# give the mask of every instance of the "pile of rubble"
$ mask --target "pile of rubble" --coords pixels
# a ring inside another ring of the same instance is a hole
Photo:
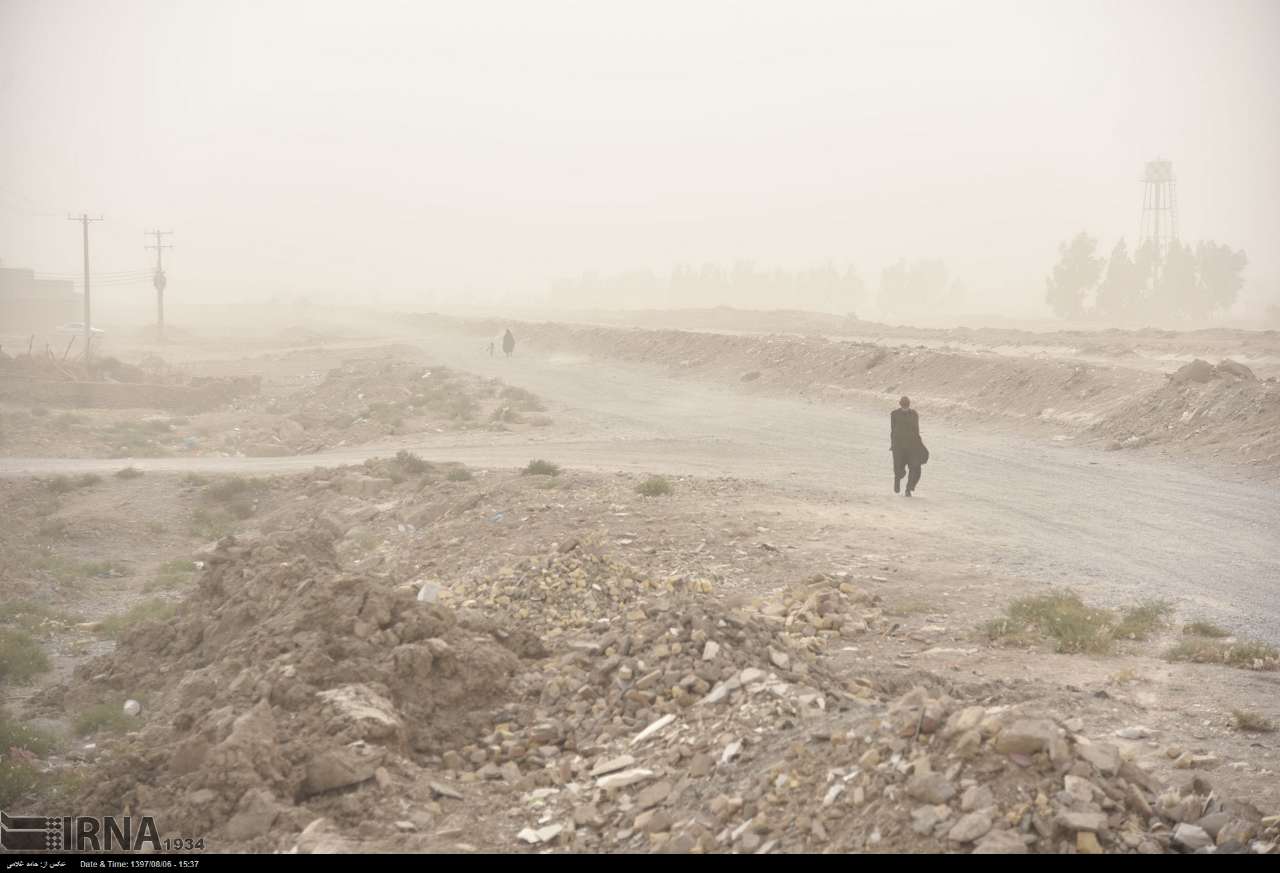
[[[369,780],[387,755],[432,748],[452,734],[470,734],[480,726],[473,713],[502,700],[518,659],[490,638],[480,638],[460,627],[449,611],[417,601],[415,591],[340,573],[332,547],[338,533],[319,521],[304,531],[282,532],[245,544],[226,537],[206,559],[207,570],[173,622],[143,627],[125,637],[112,655],[82,665],[69,692],[77,704],[126,696],[146,701],[142,729],[121,741],[84,800],[92,809],[154,809],[164,826],[185,833],[221,834],[238,841],[263,836],[300,801]]]
[[[1022,707],[974,706],[918,688],[885,705],[874,698],[846,701],[842,712],[807,714],[768,693],[768,683],[746,684],[710,712],[657,721],[625,741],[599,747],[580,767],[568,765],[565,785],[525,794],[530,825],[517,836],[529,843],[551,843],[594,851],[883,852],[971,851],[981,853],[1074,852],[1275,852],[1280,817],[1267,817],[1250,805],[1221,798],[1201,776],[1179,790],[1161,786],[1109,743],[1087,739],[1081,723]]]
[[[651,579],[580,542],[570,541],[487,577],[422,585],[342,571],[333,548],[341,533],[323,521],[242,541],[225,538],[209,556],[198,587],[171,622],[138,628],[112,654],[84,665],[57,703],[144,700],[138,731],[106,744],[81,803],[88,809],[145,811],[167,832],[206,835],[220,846],[263,851],[423,850],[440,848],[610,851],[942,851],[1055,852],[1274,851],[1280,820],[1217,795],[1199,775],[1182,789],[1167,789],[1080,722],[1025,705],[973,704],[964,690],[930,678],[903,695],[897,682],[837,672],[827,650],[875,630],[881,619],[876,599],[840,576],[815,576],[762,603],[731,605],[700,578]]]
[[[504,385],[498,380],[481,378],[396,357],[384,356],[348,360],[327,372],[320,381],[289,392],[235,404],[229,407],[222,450],[249,455],[301,454],[327,447],[361,444],[387,435],[464,430],[507,430],[523,426],[545,426],[552,421],[540,413],[544,405],[531,394]]]
[[[1111,439],[1107,447],[1117,449],[1157,445],[1169,449],[1192,448],[1213,450],[1221,460],[1267,467],[1280,466],[1280,386],[1274,378],[1259,380],[1247,366],[1225,359],[1216,366],[1198,358],[1170,375],[1165,385],[1118,410],[1097,425],[1094,431]]]

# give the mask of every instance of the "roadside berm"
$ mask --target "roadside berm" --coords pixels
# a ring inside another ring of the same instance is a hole
[[[1273,379],[1260,381],[1250,368],[1226,358],[1215,366],[1199,358],[1171,373],[1162,387],[1140,397],[1107,417],[1095,427],[1096,432],[1111,438],[1107,448],[1122,449],[1155,446],[1163,450],[1208,452],[1226,461],[1273,468],[1280,463],[1280,385]]]
[[[1169,373],[1111,363],[1051,355],[1028,348],[1015,355],[992,350],[895,345],[812,336],[746,334],[736,335],[690,331],[527,323],[516,326],[519,334],[535,352],[585,355],[591,358],[660,367],[673,375],[726,382],[747,393],[779,394],[823,402],[891,404],[905,393],[924,414],[989,427],[996,424],[1020,428],[1060,442],[1076,439],[1110,449],[1142,449],[1247,468],[1272,478],[1280,467],[1280,385],[1274,376],[1259,378],[1245,365],[1225,357],[1216,366],[1199,358]],[[499,328],[495,321],[456,321],[425,315],[420,322],[483,334]]]
[[[218,541],[195,588],[169,623],[140,625],[111,654],[86,663],[46,702],[139,700],[138,729],[106,744],[90,766],[80,808],[152,814],[163,835],[206,838],[214,850],[299,851],[574,850],[600,852],[980,851],[985,852],[1276,852],[1280,818],[1218,793],[1201,773],[1167,786],[1070,713],[1048,711],[997,687],[965,685],[920,671],[905,679],[835,669],[835,651],[873,639],[887,621],[874,596],[836,573],[801,580],[760,601],[728,598],[702,577],[653,578],[613,558],[593,541],[568,539],[489,575],[422,585],[341,568],[334,546],[342,527],[322,517],[301,527]]]
[[[239,396],[256,393],[262,384],[260,377],[205,378],[188,376],[152,356],[139,365],[128,364],[110,357],[85,360],[62,361],[50,354],[25,354],[11,357],[0,351],[0,402],[47,405],[61,407],[125,409],[146,408],[186,412],[196,412],[215,408]]]

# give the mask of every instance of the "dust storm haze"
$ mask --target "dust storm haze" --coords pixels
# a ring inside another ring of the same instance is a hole
[[[1085,231],[1106,259],[1122,237],[1131,253],[1139,243],[1142,168],[1156,158],[1173,161],[1183,241],[1214,240],[1248,255],[1239,291],[1213,317],[1257,328],[1280,295],[1280,100],[1280,8],[1273,2],[699,3],[478,3],[99,2],[2,0],[0,15],[0,259],[55,277],[79,272],[79,239],[65,214],[103,215],[94,232],[94,271],[120,275],[148,267],[142,231],[178,228],[169,269],[175,301],[271,301],[552,305],[560,308],[793,307],[889,318],[1052,318],[1044,287],[1063,244]],[[892,305],[892,271],[915,264],[942,269],[924,307]],[[146,282],[104,295],[104,307],[146,295]]]
[[[414,854],[1280,854],[1280,1],[1125,0],[420,2],[300,0],[0,0],[0,854],[152,850],[210,870],[224,854]]]

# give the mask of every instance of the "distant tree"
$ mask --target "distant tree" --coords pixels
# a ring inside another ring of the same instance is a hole
[[[1119,240],[1105,263],[1095,255],[1096,241],[1083,232],[1059,247],[1059,260],[1047,282],[1046,300],[1061,318],[1077,318],[1089,314],[1120,322],[1181,320],[1196,322],[1233,306],[1244,283],[1242,273],[1247,263],[1246,253],[1209,241],[1192,246],[1174,240],[1163,254],[1150,239],[1142,243],[1130,256],[1124,239]]]
[[[1195,252],[1195,261],[1200,293],[1208,312],[1231,309],[1245,283],[1242,274],[1249,261],[1243,250],[1232,251],[1229,246],[1208,241],[1198,243]]]
[[[941,302],[946,294],[948,273],[944,262],[938,259],[923,259],[908,263],[907,259],[903,259],[882,271],[878,301],[879,308],[885,313],[920,312]]]
[[[1202,318],[1208,315],[1211,309],[1200,292],[1197,276],[1195,255],[1189,245],[1173,240],[1165,252],[1148,302],[1149,316],[1164,317],[1172,316],[1193,319]]]
[[[1059,245],[1059,261],[1046,281],[1046,301],[1059,317],[1071,319],[1081,318],[1085,313],[1085,303],[1088,292],[1096,286],[1105,262],[1096,255],[1097,240],[1081,232],[1072,241]]]
[[[839,308],[843,311],[854,311],[865,302],[867,293],[865,284],[861,276],[851,264],[846,269],[840,280]]]
[[[1106,271],[1097,290],[1095,308],[1102,316],[1117,320],[1129,319],[1137,310],[1143,285],[1143,278],[1134,261],[1129,255],[1126,242],[1123,237],[1115,246],[1107,263]]]

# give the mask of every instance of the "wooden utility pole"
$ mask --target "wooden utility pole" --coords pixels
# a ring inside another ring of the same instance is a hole
[[[83,286],[84,310],[84,323],[85,355],[87,365],[91,355],[91,315],[90,292],[90,269],[88,223],[92,221],[101,221],[103,217],[91,218],[82,213],[81,217],[68,216],[68,220],[77,221],[82,224],[83,238],[84,281]]]
[[[164,291],[167,284],[167,279],[163,271],[162,260],[162,250],[173,246],[162,243],[162,236],[172,235],[173,231],[164,231],[156,230],[145,233],[155,237],[155,244],[145,247],[155,250],[157,259],[153,283],[157,293],[157,337],[159,341],[164,342]]]

